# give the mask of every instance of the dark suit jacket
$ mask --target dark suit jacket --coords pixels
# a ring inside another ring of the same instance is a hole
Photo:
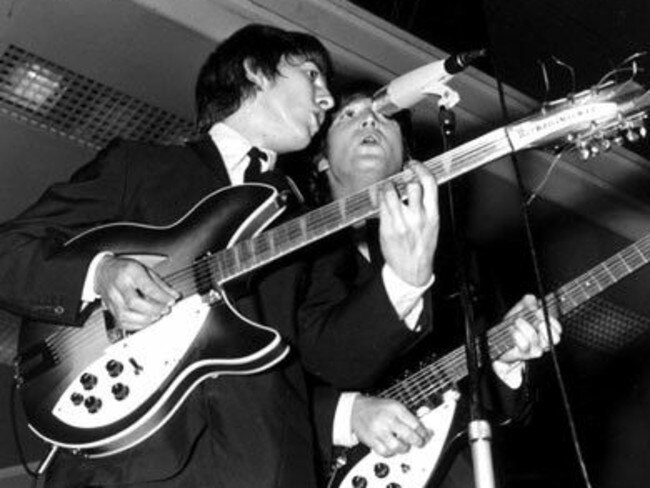
[[[351,323],[346,327],[358,336],[352,340],[365,342],[365,346],[357,351],[351,351],[352,356],[346,362],[350,367],[343,372],[349,377],[357,376],[356,370],[367,371],[366,364],[374,361],[375,367],[359,380],[352,383],[348,380],[348,389],[373,389],[386,375],[397,358],[405,355],[433,330],[433,312],[428,291],[425,295],[424,308],[418,319],[418,332],[411,332],[404,322],[400,321],[386,294],[380,271],[383,262],[371,264],[357,251],[349,231],[345,230],[316,246],[310,253],[315,256],[307,289],[307,298],[300,309],[301,320],[313,316],[320,320],[339,313],[341,301],[353,304],[366,302],[363,309],[364,319],[373,324],[374,333],[370,338],[365,331],[365,324],[357,316],[356,323]],[[334,417],[339,398],[339,390],[333,387],[326,376],[320,375],[311,379],[313,418],[319,444],[319,458],[321,467],[326,467],[332,460],[332,431]],[[400,335],[395,334],[392,338],[383,338],[382,335],[395,328],[400,331]],[[372,289],[376,289],[374,296],[363,297]],[[328,303],[327,296],[334,296],[338,299]],[[339,384],[345,383],[344,378],[339,378]],[[318,372],[317,367],[310,371]]]
[[[290,256],[272,264],[249,280],[249,291],[238,298],[235,305],[245,316],[275,328],[293,349],[288,358],[267,372],[251,376],[225,376],[204,382],[188,398],[170,421],[152,437],[126,452],[98,460],[86,460],[64,453],[59,454],[48,474],[48,486],[136,486],[148,481],[158,480],[145,486],[278,487],[309,487],[315,485],[313,443],[303,366],[319,377],[341,388],[360,387],[369,382],[384,365],[376,362],[376,352],[396,350],[413,339],[395,317],[383,321],[390,313],[381,284],[374,280],[348,298],[320,283],[319,272],[308,277],[300,261]],[[33,207],[0,228],[0,276],[12,276],[13,280],[0,280],[0,304],[25,317],[23,328],[36,320],[59,323],[63,326],[78,326],[81,290],[89,262],[98,250],[93,248],[74,253],[66,252],[63,244],[76,234],[105,222],[127,221],[162,226],[175,222],[203,197],[230,183],[218,151],[208,139],[185,146],[155,146],[117,141],[99,154],[93,161],[76,172],[68,183],[53,185]],[[299,321],[296,316],[297,305],[307,300]],[[306,289],[319,290],[305,297]]]
[[[370,264],[356,249],[348,232],[343,232],[323,243],[317,248],[314,272],[321,277],[308,291],[310,298],[302,308],[301,313],[319,301],[312,298],[328,291],[355,302],[358,290],[367,290],[368,284],[380,280],[379,266]],[[449,327],[450,323],[440,324],[442,316],[434,300],[432,289],[424,295],[424,309],[418,321],[419,333],[411,333],[411,342],[401,342],[399,349],[374,349],[377,367],[364,383],[365,390],[376,391],[378,385],[386,386],[387,372],[390,378],[402,373],[396,368],[395,360],[399,359],[398,363],[407,358],[411,349],[425,339],[427,343],[421,345],[432,346],[434,350],[445,351],[436,344],[441,332],[433,329]],[[322,480],[321,485],[326,486],[335,454],[332,438],[333,421],[340,395],[340,390],[317,378],[311,380],[313,417],[319,451],[318,451]],[[491,422],[497,424],[507,422],[526,413],[531,401],[527,380],[522,388],[512,391],[497,378],[490,366],[480,370],[481,395]],[[443,464],[439,469],[443,477],[436,486],[447,488],[469,486],[473,481],[469,451],[459,452],[468,443],[463,437],[449,448]],[[468,420],[467,404],[462,402],[455,427],[457,432],[465,428]],[[380,328],[382,322],[395,320],[394,312],[390,313],[385,311],[373,318]],[[417,354],[407,362],[412,365]],[[435,310],[436,324],[432,323]],[[484,358],[484,364],[490,363],[489,359]],[[465,382],[460,389],[465,392]],[[402,327],[406,331],[406,325],[402,323]],[[417,351],[420,355],[425,351]],[[411,373],[417,371],[417,366]]]

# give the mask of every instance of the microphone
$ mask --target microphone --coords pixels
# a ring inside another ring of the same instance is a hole
[[[426,65],[409,72],[394,79],[375,93],[372,98],[372,106],[374,111],[385,116],[391,116],[400,111],[411,107],[422,101],[428,94],[437,94],[443,97],[451,90],[441,90],[441,86],[451,79],[455,74],[461,72],[470,64],[478,58],[485,56],[487,50],[481,49],[457,54],[449,57]]]

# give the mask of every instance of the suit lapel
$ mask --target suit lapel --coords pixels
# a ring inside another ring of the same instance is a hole
[[[228,186],[232,184],[224,164],[223,159],[217,147],[209,136],[204,136],[201,139],[188,143],[188,147],[196,153],[199,158],[210,170],[214,172],[219,182],[226,186]]]

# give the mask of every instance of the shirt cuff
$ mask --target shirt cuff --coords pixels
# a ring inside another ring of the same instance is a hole
[[[521,387],[523,380],[523,373],[525,366],[525,361],[518,361],[511,363],[507,363],[496,359],[492,364],[493,369],[495,373],[499,378],[502,381],[513,390]]]
[[[391,267],[385,264],[382,269],[382,276],[387,295],[397,314],[400,319],[405,321],[408,328],[412,330],[416,329],[419,316],[423,308],[422,297],[428,288],[431,287],[435,280],[435,275],[432,274],[428,282],[422,286],[414,286],[404,281],[393,271]]]
[[[338,446],[349,447],[356,445],[359,442],[357,436],[352,432],[351,425],[351,417],[353,404],[355,400],[360,394],[359,392],[344,392],[340,395],[336,410],[333,423],[332,434],[333,444]]]
[[[102,258],[108,255],[113,255],[109,252],[99,252],[92,260],[88,268],[82,291],[81,299],[83,303],[89,303],[99,298],[99,295],[95,291],[94,287],[96,270]]]

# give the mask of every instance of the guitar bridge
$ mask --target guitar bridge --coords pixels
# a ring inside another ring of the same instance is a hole
[[[214,289],[210,289],[208,293],[204,295],[205,302],[209,305],[212,306],[216,304],[221,302],[223,299],[223,292],[219,290]]]

